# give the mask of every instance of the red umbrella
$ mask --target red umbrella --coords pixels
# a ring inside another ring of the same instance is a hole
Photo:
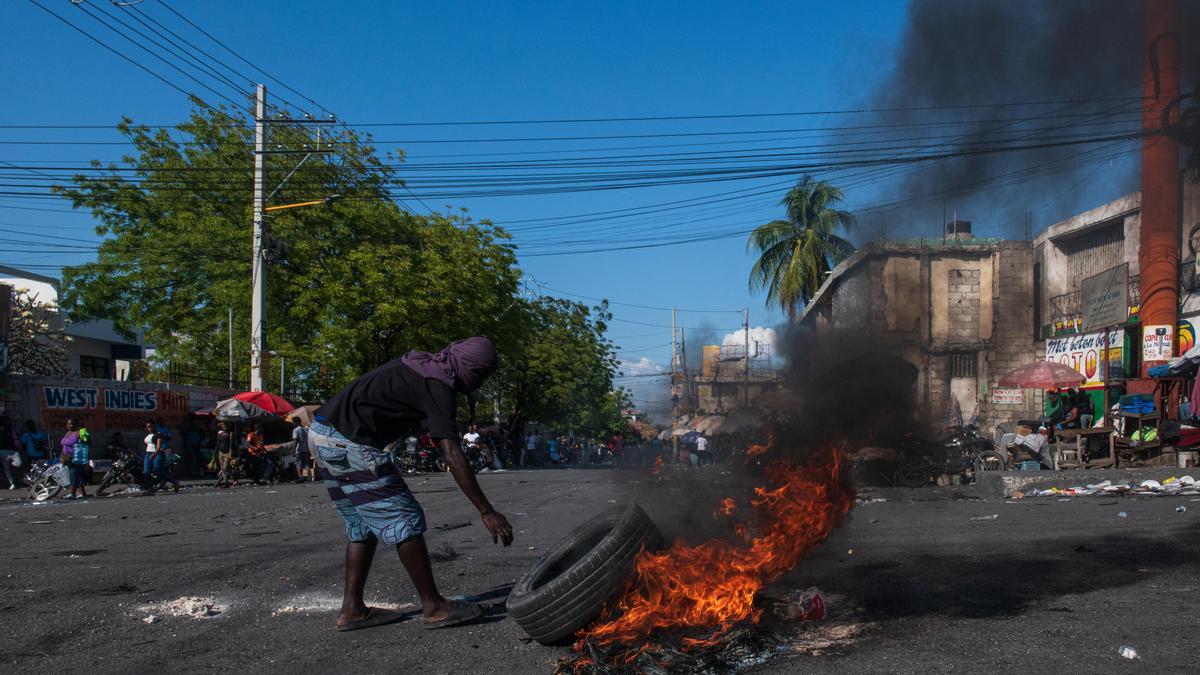
[[[1017,368],[999,379],[998,386],[1004,388],[1029,388],[1044,389],[1079,386],[1086,380],[1085,376],[1074,369],[1064,365],[1048,361],[1039,361]]]
[[[234,395],[232,398],[254,405],[269,413],[277,415],[285,414],[294,410],[294,406],[284,399],[268,392],[257,391],[253,392],[244,392]]]

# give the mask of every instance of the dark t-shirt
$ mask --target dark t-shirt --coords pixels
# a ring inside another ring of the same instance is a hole
[[[399,359],[395,359],[361,376],[342,390],[318,409],[315,414],[353,442],[381,448],[408,432],[422,420],[426,421],[430,436],[435,439],[457,438],[455,392],[447,385],[437,380],[424,378],[413,371]]]

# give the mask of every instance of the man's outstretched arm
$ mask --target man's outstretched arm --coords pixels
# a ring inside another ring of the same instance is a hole
[[[511,545],[513,537],[512,529],[506,518],[495,510],[485,496],[458,443],[453,439],[441,439],[439,445],[442,455],[461,490],[478,510],[485,526],[491,534],[494,542],[501,542],[506,546]]]

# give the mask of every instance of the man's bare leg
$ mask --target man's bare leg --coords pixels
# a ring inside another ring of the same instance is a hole
[[[335,624],[341,626],[361,620],[367,616],[368,610],[364,600],[364,590],[378,541],[374,536],[364,542],[347,542],[345,562],[345,585],[343,603]]]
[[[447,618],[453,610],[453,604],[444,598],[438,590],[433,576],[428,551],[423,536],[417,535],[396,545],[397,552],[402,563],[412,580],[420,598],[423,614],[427,620],[436,621]]]

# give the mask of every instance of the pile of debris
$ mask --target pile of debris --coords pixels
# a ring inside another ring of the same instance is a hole
[[[1036,497],[1067,497],[1101,495],[1164,496],[1183,495],[1200,495],[1200,486],[1192,476],[1187,475],[1180,477],[1171,477],[1162,481],[1146,480],[1139,483],[1114,484],[1111,480],[1089,485],[1063,488],[1055,487],[1040,489],[1035,488],[1024,491],[1014,491],[1011,496],[1016,499]]]
[[[565,657],[558,662],[557,675],[613,675],[629,673],[648,673],[659,675],[670,673],[736,673],[761,666],[775,657],[802,654],[826,654],[848,645],[866,629],[867,625],[845,620],[826,625],[827,611],[824,597],[818,589],[810,588],[804,591],[794,591],[781,598],[761,598],[762,620],[739,623],[716,636],[700,636],[694,631],[675,631],[658,635],[635,650],[619,644],[608,644],[589,638],[582,640],[584,658]]]

